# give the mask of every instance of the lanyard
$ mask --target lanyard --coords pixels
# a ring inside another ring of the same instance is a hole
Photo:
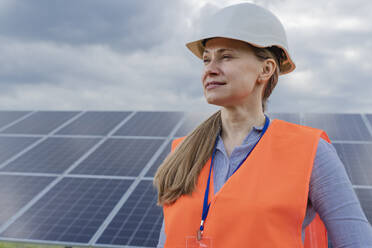
[[[211,174],[215,155],[216,151],[216,148],[218,139],[216,138],[212,155],[210,169],[206,188],[204,198],[203,205],[203,209],[201,222],[199,230],[197,232],[197,239],[201,241],[203,231],[204,229],[204,223],[207,217],[209,211],[210,203],[208,203],[209,190]],[[268,116],[265,115],[265,123],[260,136],[256,143],[255,143],[251,149],[247,154],[243,160],[239,163],[238,167],[234,170],[233,174],[238,170],[253,150],[260,140],[266,131],[268,127],[270,121]]]

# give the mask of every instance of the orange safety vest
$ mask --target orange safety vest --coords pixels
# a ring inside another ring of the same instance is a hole
[[[202,243],[196,242],[196,234],[200,224],[204,196],[211,160],[210,158],[200,173],[196,187],[192,195],[183,195],[173,204],[163,206],[165,224],[166,242],[164,247],[169,248],[187,247],[240,248],[252,247],[283,248],[303,247],[308,248],[328,248],[326,230],[318,215],[306,229],[305,245],[303,245],[301,237],[302,227],[307,205],[310,177],[319,139],[321,137],[328,141],[327,135],[321,130],[273,119],[265,134],[241,167],[229,178],[218,192],[214,196],[213,183],[213,175],[211,178],[209,199],[211,203],[208,216],[205,222]],[[173,151],[183,137],[174,141],[172,145]]]

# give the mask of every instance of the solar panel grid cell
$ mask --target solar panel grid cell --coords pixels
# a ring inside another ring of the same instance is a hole
[[[6,125],[10,124],[11,122],[15,121],[25,115],[29,113],[30,112],[24,111],[0,111],[0,128],[1,128]]]
[[[82,178],[64,178],[28,210],[3,232],[0,236],[11,238],[48,241],[87,243],[98,229],[132,182],[131,180],[118,180]]]
[[[326,131],[331,140],[350,141],[371,141],[372,137],[359,114],[304,114],[304,125],[322,129]]]
[[[55,177],[22,176],[4,175],[0,175],[0,197],[1,201],[0,206],[0,226],[2,225],[26,204],[34,197],[40,192],[50,183],[51,183],[54,178]]]
[[[334,145],[337,151],[340,158],[345,166],[347,172],[352,183],[356,185],[372,185],[372,158],[371,154],[372,148],[372,144],[356,144],[336,143]]]
[[[132,112],[86,112],[81,116],[77,119],[59,131],[57,134],[80,135],[106,135],[117,125]]]
[[[163,139],[107,139],[100,147],[77,166],[71,173],[72,174],[101,175],[124,176],[138,176],[151,158],[164,141]]]
[[[62,173],[95,144],[97,143],[99,139],[91,138],[57,138],[53,137],[47,139],[4,167],[1,171],[22,172],[52,173]]]
[[[141,181],[129,198],[109,225],[98,240],[97,244],[102,245],[106,244],[115,245],[125,245],[149,247],[155,247],[157,243],[163,218],[161,208],[156,205],[157,195],[151,181]]]
[[[128,136],[157,136],[164,137],[168,136],[175,126],[180,120],[184,114],[181,112],[138,112],[113,135]]]
[[[30,145],[38,140],[38,138],[28,137],[0,137],[0,167],[1,169],[1,164],[23,150]]]
[[[147,177],[153,177],[155,174],[157,170],[160,165],[164,160],[169,153],[170,153],[171,149],[171,142],[168,142],[165,148],[156,160],[149,170],[146,174]]]
[[[355,191],[358,197],[364,212],[370,224],[371,222],[372,224],[372,188],[366,189],[360,188],[356,188]]]
[[[77,114],[79,112],[71,111],[61,111],[57,112],[49,111],[41,111],[33,114],[27,118],[18,123],[14,125],[9,127],[2,131],[4,133],[27,134],[47,134]]]

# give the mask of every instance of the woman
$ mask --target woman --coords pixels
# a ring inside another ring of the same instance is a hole
[[[205,63],[202,78],[205,97],[208,103],[222,107],[186,137],[175,141],[172,148],[173,152],[167,157],[156,173],[154,182],[158,190],[158,203],[163,206],[164,220],[158,247],[328,247],[323,221],[334,247],[372,247],[372,230],[362,211],[345,171],[332,145],[323,131],[268,118],[264,113],[267,101],[278,80],[278,76],[292,71],[296,68],[289,55],[285,33],[280,21],[270,12],[256,5],[245,3],[224,8],[208,20],[199,39],[187,44],[188,48]],[[316,216],[317,212],[323,222]]]

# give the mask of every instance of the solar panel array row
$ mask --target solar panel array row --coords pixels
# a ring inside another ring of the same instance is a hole
[[[0,111],[0,205],[0,240],[73,245],[87,244],[100,247],[120,245],[126,245],[130,247],[155,247],[163,218],[161,208],[156,205],[156,194],[152,185],[152,179],[158,167],[170,151],[171,140],[186,135],[209,116],[205,113],[113,111],[109,112],[89,111],[85,112],[73,111]],[[271,119],[275,118],[323,129],[328,133],[344,164],[369,221],[372,221],[372,152],[372,114],[311,114],[281,113],[269,115]]]

